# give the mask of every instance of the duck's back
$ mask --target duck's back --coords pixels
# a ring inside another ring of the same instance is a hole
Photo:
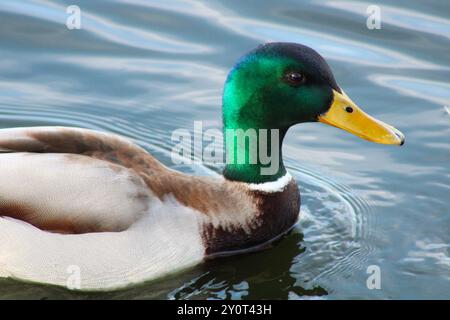
[[[191,212],[173,206],[165,206],[147,185],[141,175],[132,167],[145,166],[149,172],[156,174],[165,168],[142,149],[127,140],[117,136],[83,129],[45,127],[0,130],[0,175],[2,182],[0,189],[0,275],[30,281],[66,286],[74,271],[79,270],[81,289],[106,289],[120,287],[160,276],[169,271],[200,261],[203,257],[200,237],[188,227],[195,222]],[[185,239],[184,243],[174,244],[178,236]],[[140,160],[145,156],[145,163]]]
[[[289,230],[298,218],[299,196],[295,181],[291,180],[279,193],[251,190],[243,183],[205,177],[192,177],[167,169],[144,150],[127,140],[117,136],[83,129],[44,127],[0,130],[0,176],[3,182],[0,189],[0,275],[32,281],[66,286],[74,270],[79,271],[81,289],[89,290],[117,288],[159,277],[202,261],[205,257],[254,248]]]

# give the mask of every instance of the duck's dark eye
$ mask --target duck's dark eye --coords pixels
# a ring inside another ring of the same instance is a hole
[[[305,77],[302,73],[296,72],[288,72],[285,76],[285,81],[289,84],[293,86],[298,86],[304,83],[305,81]]]

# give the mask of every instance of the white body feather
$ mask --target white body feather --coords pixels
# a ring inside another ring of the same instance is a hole
[[[93,219],[99,223],[131,225],[124,231],[77,234],[61,234],[44,231],[20,220],[9,218],[0,218],[0,276],[17,278],[29,281],[66,286],[69,282],[73,265],[80,270],[80,290],[105,290],[119,288],[162,276],[166,274],[201,262],[204,257],[204,249],[200,233],[201,214],[180,204],[170,196],[161,201],[149,193],[146,203],[135,201],[134,194],[142,191],[135,181],[131,182],[128,170],[118,172],[109,168],[106,162],[99,160],[87,163],[68,161],[65,155],[53,154],[5,154],[0,157],[0,175],[2,179],[0,186],[0,202],[5,200],[31,204],[36,208],[40,208],[45,212],[59,214],[63,220],[65,215],[83,219]]]
[[[71,289],[92,290],[104,290],[115,289],[157,278],[201,262],[204,257],[204,250],[200,235],[197,213],[180,205],[172,198],[162,203],[157,200],[152,204],[152,214],[145,215],[141,220],[127,230],[120,232],[109,232],[69,235],[46,232],[18,220],[0,217],[0,276],[9,277],[36,282],[70,287],[71,268],[76,267],[80,272],[80,287]]]

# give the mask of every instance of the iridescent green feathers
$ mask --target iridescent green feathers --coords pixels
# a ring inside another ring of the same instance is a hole
[[[230,139],[225,138],[227,154],[241,155],[250,161],[250,156],[259,148],[261,136],[260,129],[279,130],[279,143],[275,151],[271,140],[266,143],[268,151],[278,153],[280,160],[279,170],[274,174],[267,176],[260,173],[260,169],[266,166],[259,160],[255,163],[228,163],[225,170],[224,174],[227,179],[256,183],[276,180],[286,172],[281,159],[281,147],[282,141],[289,127],[298,123],[316,121],[318,116],[329,109],[332,99],[332,89],[340,91],[328,65],[322,57],[312,49],[305,46],[293,43],[271,43],[261,46],[244,56],[235,66],[230,73],[225,84],[223,98],[223,120],[226,137],[227,131],[240,129],[245,130],[252,129],[257,131],[258,143],[251,144],[247,143],[231,143]],[[287,80],[291,72],[299,74],[305,79],[298,85]]]

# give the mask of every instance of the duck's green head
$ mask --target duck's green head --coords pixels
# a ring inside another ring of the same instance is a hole
[[[227,125],[234,123],[250,127],[277,128],[288,127],[297,123],[317,120],[318,116],[328,110],[333,99],[333,90],[340,91],[329,67],[323,58],[313,50],[306,46],[290,43],[271,43],[261,46],[246,55],[237,63],[229,74],[224,90],[223,103],[224,119]]]
[[[225,129],[279,129],[281,141],[289,127],[298,123],[318,121],[341,128],[365,139],[378,143],[399,145],[403,144],[404,139],[402,134],[396,129],[373,118],[366,114],[353,103],[337,84],[330,68],[324,59],[314,50],[306,46],[294,43],[268,43],[257,48],[246,55],[237,63],[229,74],[225,85],[223,99],[223,120]],[[226,172],[229,178],[237,180],[255,180],[254,176],[250,179],[246,176],[251,169],[228,164]],[[248,171],[244,176],[239,176],[238,171]],[[234,152],[244,152],[239,150],[239,146],[234,146]],[[284,166],[278,174],[283,174]]]

